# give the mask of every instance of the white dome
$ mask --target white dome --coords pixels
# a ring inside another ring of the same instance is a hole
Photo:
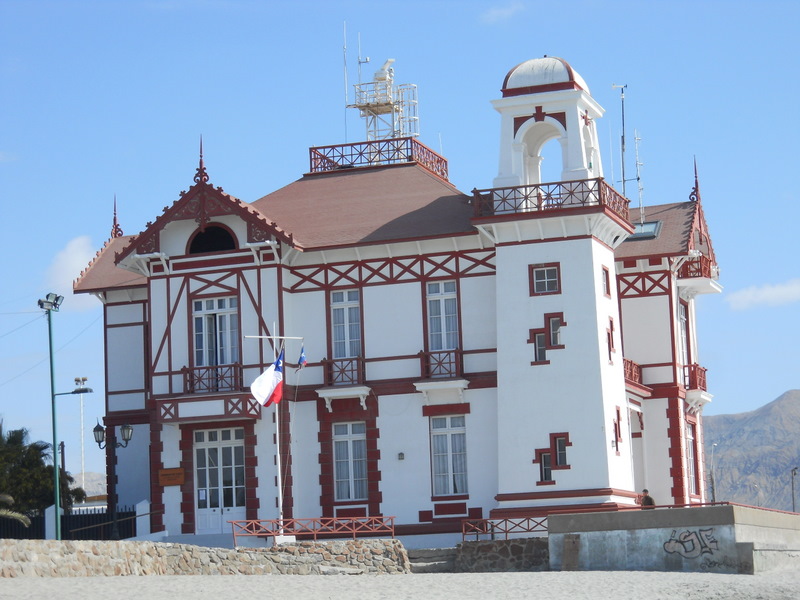
[[[544,56],[544,58],[533,59],[523,62],[509,71],[504,80],[502,91],[504,97],[538,93],[559,90],[583,89],[589,94],[589,89],[582,77],[562,58]]]

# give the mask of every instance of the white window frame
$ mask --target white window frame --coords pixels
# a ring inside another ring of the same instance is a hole
[[[428,330],[428,350],[432,352],[454,350],[458,348],[459,342],[458,317],[458,301],[457,286],[454,280],[445,281],[427,282],[426,287]]]
[[[698,483],[697,464],[696,458],[697,454],[696,435],[696,428],[695,424],[686,422],[686,457],[688,486],[688,490],[691,495],[699,495]]]
[[[234,296],[196,299],[192,300],[194,367],[206,367],[235,364],[239,362],[239,347],[240,341],[238,315],[238,298]]]
[[[366,422],[358,422],[332,423],[332,441],[334,465],[334,500],[338,502],[347,501],[359,501],[368,499],[367,452],[366,435]]]
[[[468,494],[467,448],[466,435],[466,420],[465,415],[451,415],[447,416],[430,416],[432,489],[434,497]]]
[[[361,356],[361,320],[360,291],[356,289],[338,290],[331,292],[330,300],[331,318],[331,339],[333,359],[340,359],[355,358]]]

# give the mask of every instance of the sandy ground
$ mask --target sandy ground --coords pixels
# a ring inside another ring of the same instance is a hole
[[[549,599],[651,600],[655,599],[794,600],[800,598],[800,570],[771,572],[751,576],[695,573],[628,572],[576,572],[390,575],[330,576],[166,576],[132,577],[42,578],[28,577],[0,580],[0,598],[17,600],[53,598],[78,599],[105,598],[148,600],[194,598],[209,598],[298,600],[307,598],[316,600],[407,599],[411,600],[536,598]]]

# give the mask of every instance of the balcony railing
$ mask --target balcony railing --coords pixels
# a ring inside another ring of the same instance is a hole
[[[591,179],[478,190],[473,190],[475,217],[483,217],[507,214],[525,213],[592,206],[604,206],[628,221],[628,209],[629,201],[615,190],[602,178]]]
[[[242,364],[232,364],[193,368],[182,367],[185,393],[194,394],[222,392],[237,392],[243,390],[242,379]]]
[[[624,374],[626,381],[637,384],[642,384],[642,369],[640,365],[629,359],[623,359]]]
[[[442,351],[419,352],[421,363],[421,373],[423,378],[441,378],[460,377],[463,371],[463,365],[462,352],[458,349]]]
[[[365,363],[363,357],[354,357],[352,358],[336,359],[330,360],[325,358],[321,362],[325,370],[325,381],[327,386],[356,385],[362,384],[365,380]]]
[[[310,148],[310,173],[326,172],[359,167],[388,165],[415,162],[442,179],[448,181],[448,165],[446,159],[412,137],[375,140],[364,142]]]
[[[698,390],[707,391],[707,382],[706,377],[707,369],[695,363],[684,366],[684,387],[688,390]]]
[[[501,536],[505,539],[509,539],[509,534],[523,534],[548,531],[547,522],[547,516],[541,517],[528,517],[497,519],[468,519],[462,520],[462,541],[467,541],[468,537],[474,535],[476,542],[482,536],[490,536],[490,539],[497,539]]]
[[[685,262],[680,269],[679,274],[679,278],[697,278],[718,279],[718,268],[708,257],[702,255],[691,259]]]
[[[331,517],[300,519],[254,520],[229,521],[232,525],[233,530],[234,546],[238,545],[237,538],[241,536],[270,537],[288,535],[310,538],[316,541],[318,537],[351,537],[355,540],[357,536],[386,535],[395,537],[394,516],[380,516],[378,517],[367,517],[335,518]]]

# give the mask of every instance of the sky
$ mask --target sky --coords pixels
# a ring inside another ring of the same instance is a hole
[[[797,113],[800,4],[794,1],[641,1],[564,0],[556,3],[529,0],[368,2],[219,0],[0,0],[0,199],[4,221],[0,307],[0,415],[5,430],[27,427],[32,440],[52,441],[47,319],[36,303],[50,291],[66,296],[60,311],[52,315],[56,394],[72,391],[75,377],[86,377],[94,393],[85,395],[82,439],[79,396],[56,397],[59,439],[64,441],[67,471],[80,473],[82,446],[86,471],[104,471],[104,458],[90,434],[104,408],[103,323],[100,301],[72,294],[72,283],[110,236],[115,197],[119,222],[126,235],[140,232],[192,185],[202,136],[205,164],[213,184],[249,203],[301,177],[307,171],[310,146],[362,141],[366,130],[355,109],[345,109],[355,82],[368,81],[386,59],[394,58],[395,82],[418,85],[421,141],[449,159],[450,179],[461,191],[491,187],[498,168],[499,116],[491,106],[509,69],[526,60],[546,55],[564,58],[583,78],[606,113],[598,125],[605,177],[621,190],[621,84],[625,87],[626,179],[636,176],[636,136],[643,205],[686,201],[694,184],[693,163],[697,161],[702,200],[721,273],[722,293],[698,298],[699,363],[707,369],[712,402],[703,411],[709,415],[751,411],[800,386],[800,269],[797,265],[800,191],[793,162],[800,133]],[[633,205],[640,203],[636,181],[626,182]]]

